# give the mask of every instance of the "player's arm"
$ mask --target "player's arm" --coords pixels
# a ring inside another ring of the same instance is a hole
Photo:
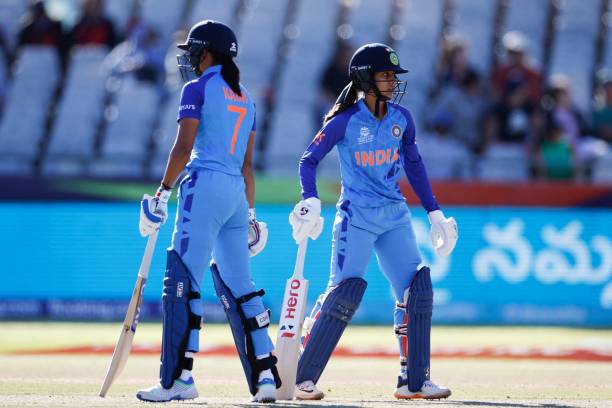
[[[167,219],[167,204],[171,195],[171,190],[188,162],[191,154],[200,121],[201,110],[203,103],[202,93],[196,82],[189,82],[183,87],[178,114],[178,129],[175,141],[170,153],[163,178],[160,186],[153,197],[145,194],[142,201],[139,227],[141,235],[145,236],[153,234]]]
[[[199,120],[192,118],[184,118],[179,121],[177,135],[174,144],[170,152],[166,168],[162,182],[162,187],[169,189],[173,187],[176,181],[184,169],[190,158],[199,124]]]
[[[245,184],[245,191],[247,200],[250,208],[254,208],[254,202],[255,188],[253,166],[253,155],[255,135],[255,131],[250,131],[249,138],[245,155],[242,168],[242,174],[244,178]]]
[[[413,190],[417,195],[422,205],[428,213],[439,209],[439,206],[434,196],[428,176],[422,159],[418,150],[415,138],[415,134],[414,123],[410,120],[402,138],[400,152],[402,156],[403,167],[410,184]]]
[[[305,200],[312,197],[318,198],[318,194],[316,186],[316,170],[319,163],[339,141],[343,138],[345,128],[343,129],[335,123],[338,119],[332,119],[317,133],[313,140],[304,153],[299,162],[299,173],[303,199]]]
[[[338,126],[338,118],[336,117],[328,122],[317,134],[305,152],[300,160],[299,167],[299,173],[303,199],[297,203],[289,217],[289,221],[293,231],[292,235],[297,244],[301,244],[306,238],[317,239],[323,229],[324,219],[320,216],[321,210],[321,204],[316,187],[316,169],[319,163],[333,147],[343,138],[346,125],[346,120],[343,126]]]
[[[431,238],[433,246],[439,256],[448,256],[453,250],[456,244],[458,237],[457,225],[453,217],[446,218],[442,212],[433,194],[423,161],[418,151],[415,138],[414,122],[408,114],[408,125],[402,139],[401,153],[404,169],[413,190],[419,198],[423,206],[427,210],[429,220],[431,224]]]

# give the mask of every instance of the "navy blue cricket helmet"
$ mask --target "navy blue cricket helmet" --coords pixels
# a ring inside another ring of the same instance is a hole
[[[238,52],[238,45],[236,36],[230,27],[220,22],[212,20],[204,20],[195,24],[190,30],[185,42],[176,46],[185,51],[185,54],[178,56],[178,65],[185,80],[185,70],[196,71],[203,53],[208,50],[231,57],[236,57]]]
[[[361,46],[352,56],[349,66],[349,76],[353,82],[361,91],[368,92],[373,91],[379,98],[383,99],[376,85],[373,75],[375,72],[394,71],[397,75],[409,72],[400,65],[399,58],[394,50],[387,45],[380,43],[371,43]],[[400,95],[405,92],[395,89],[394,95]],[[396,80],[396,89],[404,82]]]

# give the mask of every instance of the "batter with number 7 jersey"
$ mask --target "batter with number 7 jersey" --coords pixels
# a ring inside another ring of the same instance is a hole
[[[321,231],[323,221],[319,214],[321,206],[316,187],[316,166],[334,146],[338,150],[342,180],[342,190],[333,227],[331,270],[327,290],[320,296],[304,326],[307,331],[304,341],[304,350],[298,365],[295,396],[299,399],[322,399],[323,395],[316,385],[345,328],[358,308],[367,285],[364,277],[372,251],[376,253],[380,269],[389,282],[395,295],[394,324],[400,352],[400,371],[394,396],[399,399],[427,398],[446,398],[451,394],[449,389],[435,384],[430,379],[430,336],[433,293],[429,268],[425,266],[418,268],[421,261],[411,221],[411,215],[398,185],[402,169],[427,212],[432,226],[432,240],[438,255],[447,256],[453,249],[457,239],[457,226],[453,218],[445,218],[438,206],[416,145],[414,121],[409,111],[398,104],[406,84],[397,79],[397,75],[408,72],[400,66],[397,54],[388,46],[377,43],[364,45],[355,52],[349,66],[350,82],[339,97],[335,105],[326,116],[324,124],[302,157],[299,166],[303,200],[296,205],[290,216],[294,239],[299,243],[306,237],[316,239]]]
[[[276,388],[281,385],[276,368],[276,359],[271,353],[274,345],[268,335],[269,315],[262,302],[263,290],[256,290],[251,277],[249,258],[262,250],[267,240],[267,226],[255,219],[252,159],[255,130],[255,107],[247,91],[239,82],[239,70],[233,60],[238,51],[237,39],[231,29],[222,23],[207,19],[193,26],[185,43],[177,46],[186,52],[177,58],[183,79],[195,78],[183,86],[178,115],[178,134],[170,155],[162,183],[154,197],[145,195],[141,207],[140,228],[142,235],[150,235],[167,219],[167,205],[172,187],[185,167],[187,171],[178,188],[178,205],[171,247],[168,251],[163,291],[163,332],[160,377],[160,384],[137,392],[138,399],[149,401],[189,400],[198,396],[191,373],[194,355],[198,350],[202,311],[200,295],[203,274],[210,266],[216,291],[225,309],[253,400],[257,402],[273,402],[276,397]]]

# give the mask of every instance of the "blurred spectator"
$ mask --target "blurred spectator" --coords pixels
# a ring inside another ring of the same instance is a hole
[[[61,23],[52,19],[48,14],[45,7],[44,1],[40,0],[33,0],[26,13],[22,18],[21,25],[18,35],[18,47],[26,45],[46,45],[55,47],[59,50],[63,42],[63,37]]]
[[[467,53],[467,46],[464,41],[456,38],[448,38],[444,41],[441,58],[439,63],[436,83],[441,87],[453,84],[459,86],[468,74],[476,73],[476,69],[469,63]]]
[[[441,117],[448,115],[447,120],[451,137],[465,145],[468,149],[474,153],[478,153],[482,152],[483,142],[481,135],[481,123],[487,102],[482,94],[481,89],[480,77],[474,70],[469,70],[463,74],[459,83],[446,86],[441,92],[438,98],[434,111],[434,116],[431,123],[434,127]]]
[[[116,75],[133,74],[138,80],[151,83],[161,88],[165,82],[165,50],[159,34],[153,25],[148,24],[140,17],[134,17],[129,24],[128,35],[126,40],[118,45],[111,53],[108,58],[108,62],[111,67],[111,73]]]
[[[17,47],[16,53],[21,48],[28,45],[47,46],[56,48],[61,71],[64,74],[67,60],[66,55],[66,39],[60,22],[53,19],[48,14],[43,0],[33,0],[21,21],[21,26],[18,34]]]
[[[538,103],[541,97],[542,79],[539,70],[532,66],[526,53],[527,45],[527,40],[523,34],[515,31],[507,32],[503,37],[502,42],[505,52],[505,62],[494,69],[491,80],[493,91],[493,98],[497,101],[505,99],[507,93],[513,91],[518,87],[525,85],[530,102],[534,105]]]
[[[497,104],[493,108],[487,115],[485,121],[485,139],[487,143],[495,142],[514,143],[525,143],[530,141],[535,138],[535,130],[533,125],[533,121],[535,110],[535,105],[531,102],[530,98],[528,85],[524,82],[510,83],[502,100]]]
[[[596,99],[592,122],[593,124],[594,136],[605,141],[612,146],[612,78],[609,78],[604,81]]]
[[[539,149],[539,160],[538,173],[540,177],[544,177],[553,180],[566,180],[574,178],[574,168],[573,151],[571,145],[563,136],[563,126],[553,120],[549,124],[546,128],[544,138]]]
[[[328,62],[321,75],[319,85],[319,97],[315,104],[313,116],[314,127],[318,130],[321,126],[322,120],[325,114],[332,106],[343,89],[350,81],[348,74],[348,66],[354,50],[350,44],[341,41],[337,46],[332,57]]]
[[[550,121],[561,126],[563,136],[573,148],[577,147],[582,136],[588,133],[586,124],[581,114],[573,103],[571,95],[570,82],[569,78],[562,74],[552,75],[550,82],[551,83],[549,93],[550,100],[547,100],[548,96],[544,98],[543,103],[544,107],[549,109]]]
[[[606,148],[605,143],[592,137],[583,116],[573,103],[569,78],[561,74],[551,76],[549,95],[544,96],[542,104],[548,112],[549,122],[553,123],[561,128],[561,136],[572,150],[577,174],[588,178],[595,160],[606,152]]]
[[[112,49],[117,43],[117,39],[115,27],[112,21],[104,15],[103,6],[103,0],[83,0],[81,12],[81,16],[79,20],[72,29],[70,33],[70,42],[71,46],[78,45],[104,45]]]

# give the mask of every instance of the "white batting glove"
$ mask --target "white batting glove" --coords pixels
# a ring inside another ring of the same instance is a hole
[[[313,197],[298,202],[289,216],[289,222],[292,227],[292,235],[297,244],[299,244],[308,238],[316,240],[322,231],[324,223],[324,219],[320,216],[321,210],[321,203],[319,199],[315,197]]]
[[[435,210],[427,214],[431,225],[431,238],[433,246],[438,256],[445,257],[451,253],[455,247],[458,237],[458,230],[456,220],[452,217],[446,218],[441,210]]]
[[[268,230],[266,222],[256,221],[255,210],[256,209],[252,208],[249,211],[248,247],[250,258],[259,254],[265,247],[267,242],[268,236]]]
[[[153,197],[145,193],[141,202],[141,206],[139,227],[140,233],[143,237],[151,235],[163,225],[167,218],[167,204],[171,195],[171,190],[160,187]]]

